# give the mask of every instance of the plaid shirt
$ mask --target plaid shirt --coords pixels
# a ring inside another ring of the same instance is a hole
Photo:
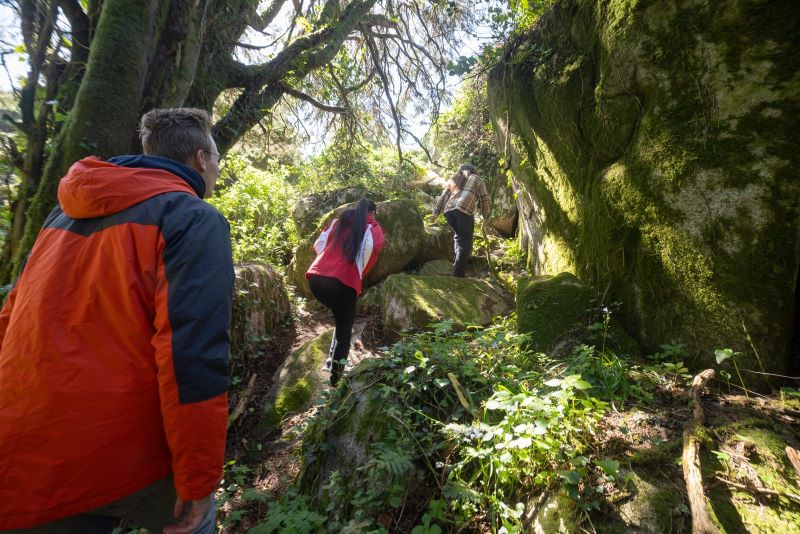
[[[438,201],[432,217],[436,217],[441,212],[448,212],[456,209],[468,215],[472,215],[479,200],[480,202],[481,212],[485,218],[489,216],[490,212],[489,197],[484,183],[480,177],[475,174],[471,174],[465,182],[463,187],[454,193],[451,193],[449,186],[446,186]]]

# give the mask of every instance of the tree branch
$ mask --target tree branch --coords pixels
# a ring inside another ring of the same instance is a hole
[[[318,101],[309,95],[301,92],[292,88],[287,85],[282,83],[283,92],[300,100],[307,102],[320,109],[327,112],[339,114],[346,114],[350,112],[350,109],[346,107],[333,106],[324,104]]]
[[[382,82],[385,94],[389,104],[396,127],[396,144],[398,152],[399,163],[402,164],[403,158],[401,144],[402,128],[401,121],[391,96],[389,81],[381,66],[381,62],[377,48],[374,42],[367,36],[365,36],[366,43],[373,60],[374,66]]]
[[[271,23],[279,13],[286,0],[273,0],[272,2],[266,10],[260,14],[256,14],[249,23],[250,27],[262,33]]]

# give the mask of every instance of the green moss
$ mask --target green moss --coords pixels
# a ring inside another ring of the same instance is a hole
[[[747,464],[737,463],[732,467],[722,464],[719,459],[710,454],[703,454],[704,479],[711,479],[716,472],[721,472],[730,480],[737,481],[740,477],[752,478],[754,473],[758,480],[765,488],[781,492],[797,493],[798,477],[784,450],[787,444],[797,445],[796,441],[784,433],[760,428],[764,421],[751,420],[753,427],[739,421],[737,432],[727,433],[723,444],[730,448],[744,442],[743,449]],[[725,532],[793,532],[800,524],[800,504],[783,497],[768,499],[754,498],[752,492],[736,488],[720,483],[708,484],[708,498],[713,508],[720,528]]]
[[[329,331],[309,341],[289,355],[284,363],[276,373],[276,378],[265,405],[262,425],[270,428],[278,425],[289,414],[299,412],[309,406],[321,388],[319,369],[327,356],[334,330]]]
[[[493,317],[507,313],[510,306],[500,289],[483,280],[434,275],[424,276],[398,274],[389,277],[382,285],[384,334],[389,337],[395,336],[401,331],[425,329],[429,324],[443,320],[452,320],[456,328],[464,328],[470,325],[484,325],[489,323]]]
[[[520,333],[531,334],[531,349],[547,353],[561,336],[585,320],[588,311],[596,301],[595,291],[583,285],[573,274],[562,273],[555,276],[547,276],[521,279],[518,284],[517,299],[517,328]]]
[[[604,293],[607,299],[625,303],[624,324],[649,352],[663,343],[686,342],[694,367],[714,366],[713,349],[728,347],[740,352],[752,367],[783,374],[787,363],[786,350],[792,331],[795,284],[800,257],[797,202],[800,192],[795,170],[800,164],[794,132],[800,116],[795,97],[800,91],[800,56],[791,52],[800,24],[788,4],[762,1],[684,4],[619,0],[592,2],[568,0],[556,4],[527,39],[521,39],[489,76],[490,111],[502,156],[511,162],[522,216],[520,221],[532,269],[537,275],[568,271]]]

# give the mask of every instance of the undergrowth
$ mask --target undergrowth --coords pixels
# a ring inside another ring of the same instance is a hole
[[[596,434],[597,424],[612,403],[623,404],[634,398],[647,402],[645,380],[654,370],[635,366],[605,346],[577,345],[571,357],[560,363],[544,354],[525,350],[527,337],[514,332],[512,316],[485,328],[454,333],[451,322],[438,323],[431,331],[408,336],[385,350],[385,357],[353,371],[347,383],[364,385],[378,413],[371,418],[388,429],[383,437],[370,444],[367,464],[351,472],[334,471],[326,480],[316,479],[312,487],[298,485],[281,501],[272,505],[264,522],[250,532],[370,532],[409,531],[415,534],[489,528],[495,532],[522,532],[545,496],[561,492],[574,501],[578,510],[587,512],[600,507],[608,494],[618,492],[626,480],[617,461],[600,457]],[[354,408],[354,394],[347,386],[339,388],[310,424],[305,436],[322,436]],[[321,464],[330,446],[323,440],[305,440],[304,449],[306,465]]]

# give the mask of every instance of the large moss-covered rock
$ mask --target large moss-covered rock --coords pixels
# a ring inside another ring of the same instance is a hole
[[[235,287],[230,334],[231,338],[231,352],[235,354],[243,354],[255,349],[290,313],[289,298],[282,277],[271,266],[262,264],[240,264],[235,267]]]
[[[419,175],[411,182],[412,186],[427,194],[437,196],[442,192],[447,180],[432,170],[428,170],[424,173]]]
[[[431,323],[443,320],[453,320],[455,328],[463,328],[470,325],[488,325],[494,317],[507,314],[512,307],[502,289],[486,281],[448,276],[426,276],[398,274],[389,277],[379,286],[374,288],[375,293],[370,300],[379,306],[383,321],[384,334],[387,339],[395,338],[402,331],[423,330]]]
[[[555,276],[544,276],[520,279],[517,288],[517,310],[518,332],[531,334],[531,348],[536,351],[549,352],[569,332],[579,325],[585,323],[589,311],[595,304],[595,291],[581,283],[575,276],[569,273],[561,273]]]
[[[784,373],[796,304],[795,294],[800,254],[800,180],[796,179],[800,161],[796,131],[800,117],[800,56],[796,53],[800,23],[795,2],[758,0],[683,1],[677,0],[563,0],[543,15],[533,32],[514,41],[489,76],[489,101],[499,149],[511,164],[525,245],[535,274],[571,271],[626,306],[625,322],[649,351],[665,342],[686,342],[695,366],[714,366],[714,348],[729,347],[742,353],[748,367]]]
[[[364,360],[345,376],[322,413],[313,421],[304,435],[303,448],[304,462],[298,480],[299,493],[314,497],[313,508],[325,514],[328,520],[326,532],[343,532],[355,517],[359,525],[350,527],[352,532],[374,532],[384,522],[378,517],[395,507],[392,497],[401,499],[418,491],[422,476],[414,462],[417,451],[402,420],[393,415],[390,409],[393,405],[381,385],[380,373],[370,360]],[[358,499],[359,507],[351,506]]]
[[[376,264],[364,279],[365,287],[373,285],[390,275],[401,271],[416,255],[423,242],[424,228],[422,217],[413,202],[406,200],[394,200],[377,203],[376,219],[384,230],[385,244]],[[316,256],[312,245],[326,225],[344,210],[354,206],[354,204],[341,206],[323,217],[317,230],[302,241],[295,252],[295,256],[290,267],[292,281],[300,294],[307,297],[312,297],[305,274]]]
[[[424,230],[424,235],[423,242],[415,256],[414,260],[422,264],[436,260],[446,260],[452,262],[454,259],[454,233],[452,229],[448,224],[443,226],[426,226]]]
[[[491,208],[490,215],[486,220],[487,225],[506,237],[512,237],[515,231],[517,218],[517,208],[513,190],[505,174],[499,171],[487,186],[489,191]]]
[[[274,374],[271,387],[266,397],[262,422],[266,427],[275,427],[288,415],[302,411],[310,407],[316,397],[322,389],[328,374],[320,369],[327,357],[333,334],[333,329],[307,342],[289,355],[281,366]]]
[[[440,276],[452,276],[453,272],[453,267],[452,263],[444,260],[434,260],[426,263],[416,271],[416,275],[429,276],[435,275]]]
[[[374,201],[383,200],[385,197],[373,191],[369,191],[362,187],[350,187],[317,193],[301,198],[296,204],[292,214],[293,220],[300,236],[305,237],[316,229],[320,219],[333,209],[343,205],[358,201],[363,197],[368,197]]]

